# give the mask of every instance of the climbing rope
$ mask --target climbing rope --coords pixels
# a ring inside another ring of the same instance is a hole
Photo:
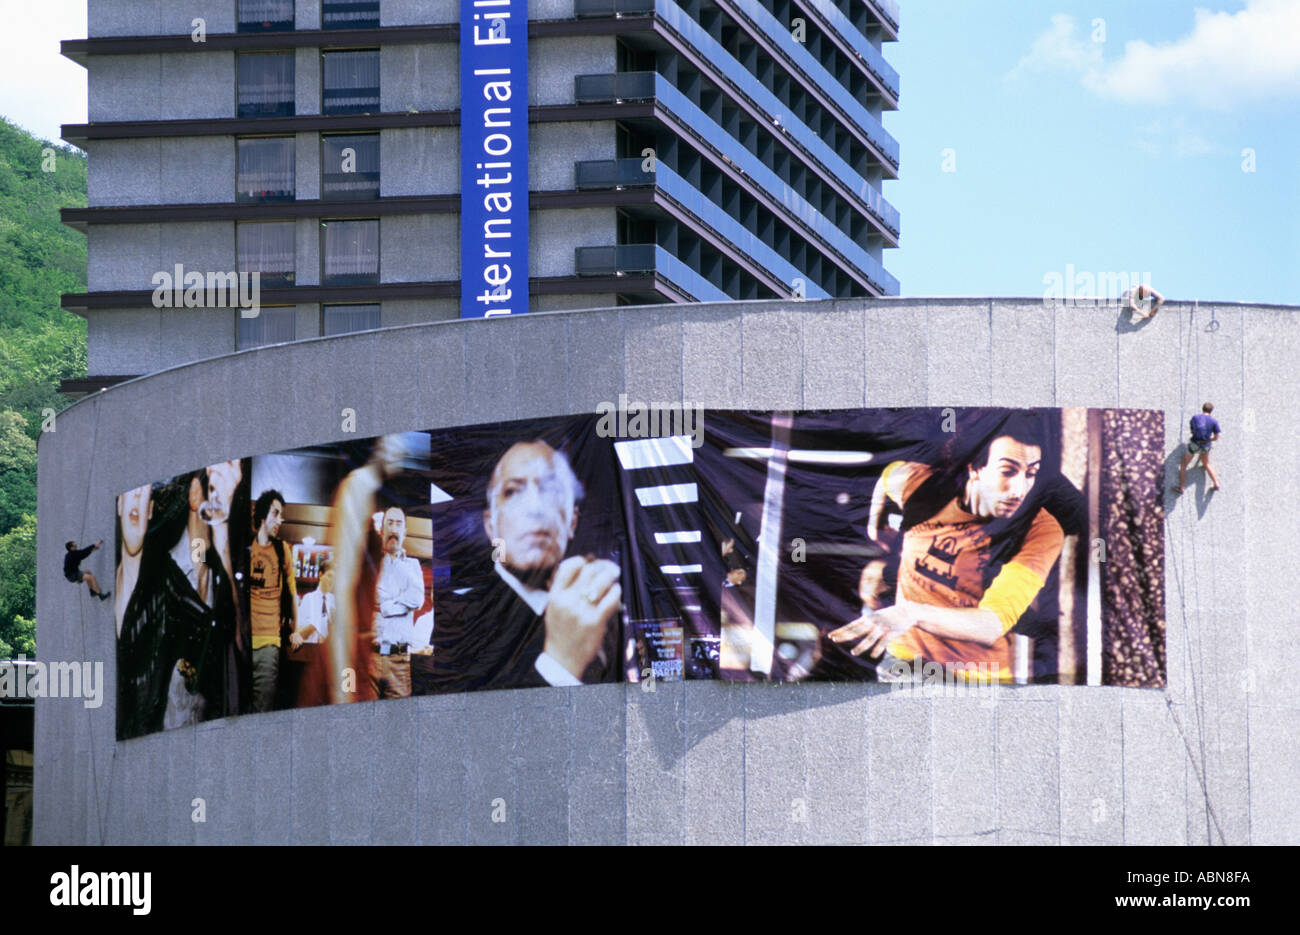
[[[1196,663],[1192,664],[1191,628],[1189,624],[1188,596],[1179,555],[1190,553],[1192,572],[1198,567],[1196,539],[1185,523],[1181,535],[1191,544],[1181,550],[1171,522],[1171,510],[1165,516],[1166,540],[1170,554],[1170,563],[1178,590],[1191,700],[1197,715],[1197,727],[1200,752],[1199,762],[1193,748],[1192,740],[1177,713],[1172,696],[1167,686],[1163,692],[1171,719],[1188,753],[1188,757],[1204,799],[1208,821],[1218,833],[1221,843],[1228,843],[1212,803],[1205,776],[1201,768],[1206,760],[1205,737],[1205,714],[1203,689],[1196,673],[1204,669],[1203,639],[1198,642]],[[1198,302],[1185,326],[1179,329],[1179,360],[1194,361],[1196,388],[1200,389],[1200,347],[1195,321],[1200,307]],[[1178,436],[1181,440],[1182,417],[1188,408],[1188,383],[1193,367],[1184,365],[1180,381]],[[1196,607],[1200,608],[1199,593],[1199,579],[1194,573],[1190,576]],[[1213,586],[1210,593],[1218,593]]]
[[[94,819],[99,835],[99,844],[104,845],[106,837],[106,816],[101,808],[98,790],[98,768],[93,730],[90,725],[91,709],[83,706],[90,736],[90,758],[95,815]],[[96,397],[92,403],[94,411],[90,449],[91,457],[82,512],[82,522],[79,541],[85,540],[91,486],[95,475],[95,465],[97,450],[97,434],[100,415],[100,400]],[[89,659],[86,636],[87,626],[81,592],[78,587],[78,608],[80,623],[82,658]],[[110,803],[113,781],[113,774],[117,751],[115,741],[109,767],[109,780],[107,792]],[[116,710],[116,698],[112,710]]]

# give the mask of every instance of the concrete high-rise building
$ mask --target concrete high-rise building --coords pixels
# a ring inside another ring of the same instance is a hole
[[[269,343],[452,318],[461,314],[460,5],[452,0],[211,0],[207,2],[89,0],[88,38],[66,41],[62,51],[89,72],[89,123],[64,127],[64,138],[89,152],[89,206],[63,215],[89,238],[88,292],[63,301],[89,321],[88,377],[63,387],[76,394],[178,364]],[[898,76],[881,55],[881,44],[897,38],[898,6],[890,0],[534,0],[528,4],[529,304],[531,312],[667,302],[788,297],[866,297],[898,294],[898,282],[883,266],[882,251],[898,244],[899,214],[882,196],[882,182],[898,175],[898,146],[881,125],[882,113],[898,106]],[[259,271],[261,314],[244,318],[237,309],[155,307],[156,276]]]

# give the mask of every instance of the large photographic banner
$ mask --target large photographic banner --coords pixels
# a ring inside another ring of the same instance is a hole
[[[1163,414],[1144,410],[918,408],[775,412],[650,408],[621,401],[596,413],[407,433],[325,444],[215,464],[125,492],[117,498],[118,737],[122,739],[219,717],[297,707],[447,692],[653,680],[947,682],[974,686],[1032,682],[1162,687],[1165,676],[1162,494]]]

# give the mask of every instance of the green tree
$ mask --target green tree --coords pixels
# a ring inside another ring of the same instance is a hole
[[[86,322],[62,310],[60,294],[86,289],[86,238],[61,223],[60,208],[86,206],[86,157],[76,149],[39,139],[0,117],[0,656],[21,652],[34,653],[36,467],[35,444],[48,411],[60,412],[70,402],[57,392],[60,381],[86,374]]]
[[[8,532],[20,522],[25,514],[36,514],[36,473],[37,457],[36,444],[26,433],[27,423],[19,413],[0,409],[0,535]]]
[[[36,516],[28,513],[12,530],[0,537],[0,640],[8,644],[11,653],[26,653],[34,656],[35,642]]]

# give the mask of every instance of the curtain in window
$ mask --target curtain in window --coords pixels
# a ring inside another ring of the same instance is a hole
[[[238,27],[242,31],[269,29],[292,29],[294,24],[294,0],[238,0]]]
[[[350,135],[344,136],[323,137],[322,162],[322,198],[378,198],[380,177],[380,143],[378,135]],[[352,172],[343,171],[346,149],[353,149]]]
[[[295,196],[295,142],[293,138],[270,138],[264,139],[239,140],[237,144],[238,161],[237,178],[237,200],[249,201],[272,200],[292,200]]]
[[[364,284],[377,283],[379,276],[379,220],[339,221],[326,222],[323,255],[323,280],[325,284]]]
[[[272,54],[237,54],[238,100],[238,117],[287,116],[294,114],[294,53],[276,53]]]
[[[329,29],[370,28],[379,26],[379,0],[360,1],[356,0],[324,0],[322,7],[322,28]]]
[[[251,318],[238,317],[237,348],[242,349],[286,342],[295,340],[295,330],[296,308],[292,307],[267,308],[263,307],[257,317]]]
[[[338,113],[374,112],[379,110],[380,61],[378,49],[365,51],[333,52],[323,54],[323,110],[325,114]]]
[[[295,223],[291,222],[241,223],[237,226],[238,272],[258,272],[262,274],[261,279],[262,286],[291,284],[294,279],[296,255]]]
[[[380,328],[380,307],[377,303],[368,305],[345,305],[325,306],[323,312],[322,333],[327,336]]]

